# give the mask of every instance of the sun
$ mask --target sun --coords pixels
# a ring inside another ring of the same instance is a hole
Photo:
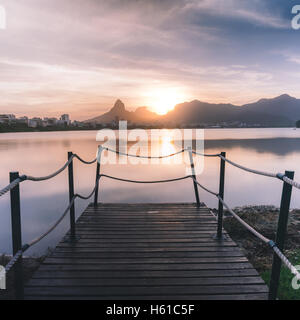
[[[152,110],[158,114],[163,115],[174,109],[175,105],[180,103],[183,102],[184,96],[180,90],[181,89],[171,88],[163,88],[165,89],[160,89],[152,90],[148,92],[147,97],[149,100],[149,105],[151,105]]]

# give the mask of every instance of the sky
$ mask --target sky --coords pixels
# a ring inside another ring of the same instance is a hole
[[[0,29],[0,113],[13,113],[19,116],[58,116],[63,113],[69,113],[72,119],[85,120],[101,114],[111,108],[117,98],[121,99],[129,110],[146,105],[153,111],[163,113],[172,108],[175,104],[196,99],[209,102],[223,102],[241,105],[263,98],[274,97],[284,93],[300,98],[299,86],[300,80],[300,30],[295,30],[291,27],[292,9],[300,0],[0,0],[0,7],[5,9],[6,29]]]

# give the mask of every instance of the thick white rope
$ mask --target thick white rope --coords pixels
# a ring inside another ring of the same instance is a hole
[[[38,237],[29,242],[28,245],[30,247],[34,245],[40,241],[50,233],[57,227],[67,214],[70,209],[74,203],[74,202],[76,198],[76,194],[72,199],[68,206],[60,218],[44,233]]]
[[[232,161],[221,155],[219,155],[220,158],[234,166],[242,170],[252,173],[256,174],[270,177],[274,178],[278,178],[277,174],[266,172],[261,171],[248,168],[238,164]]]
[[[297,182],[291,179],[286,176],[283,176],[282,179],[283,181],[299,189],[300,189],[300,183]]]
[[[7,186],[1,190],[0,191],[0,197],[2,196],[17,186],[19,183],[23,181],[23,179],[22,178],[18,178],[13,181]]]
[[[265,243],[269,245],[272,249],[282,261],[291,272],[291,273],[295,275],[300,282],[300,274],[298,271],[291,263],[288,259],[280,250],[274,242],[261,234],[248,224],[235,213],[218,194],[208,189],[202,185],[195,179],[193,178],[194,181],[203,189],[212,194],[216,196],[219,200],[235,219],[239,221],[243,226],[255,236],[261,240]]]
[[[293,274],[297,277],[297,280],[300,280],[300,273],[298,271],[291,263],[287,258],[280,250],[276,245],[272,248],[277,255],[282,261],[291,272]]]
[[[27,180],[34,181],[43,181],[48,180],[52,178],[53,178],[65,170],[72,161],[75,156],[74,153],[69,159],[60,169],[53,173],[47,176],[41,177],[39,177],[27,176]]]
[[[96,157],[94,160],[90,161],[86,161],[81,158],[76,154],[72,154],[72,155],[64,165],[60,169],[53,173],[47,176],[41,177],[37,177],[27,176],[27,180],[34,181],[44,181],[53,178],[62,172],[67,168],[74,158],[76,158],[80,161],[85,164],[92,164],[96,162],[97,161]]]
[[[237,220],[253,234],[264,242],[267,243],[271,242],[269,241],[271,240],[265,237],[248,224],[237,215],[224,201],[218,194],[217,197],[235,219]]]
[[[288,259],[281,251],[273,241],[267,238],[261,234],[243,220],[230,208],[229,207],[220,196],[217,196],[218,198],[232,215],[236,220],[237,220],[253,234],[265,243],[268,244],[281,260],[291,272],[293,274],[297,277],[297,280],[300,280],[300,274],[298,271],[291,263]]]
[[[209,154],[201,153],[194,151],[192,151],[193,154],[198,155],[205,157],[218,157],[222,154]],[[190,149],[185,149],[188,150]]]

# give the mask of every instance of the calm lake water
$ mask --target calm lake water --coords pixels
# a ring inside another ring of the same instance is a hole
[[[22,174],[37,176],[47,175],[62,166],[66,160],[68,151],[72,151],[88,161],[94,158],[98,144],[96,140],[96,131],[83,131],[77,132],[16,133],[0,134],[1,165],[0,170],[0,188],[8,184],[8,171],[18,171]],[[295,170],[295,180],[300,181],[300,129],[296,130],[289,129],[213,129],[205,130],[205,153],[212,153],[227,152],[227,158],[249,167],[272,172],[284,172],[284,170]],[[43,182],[34,182],[26,181],[21,184],[21,199],[23,243],[31,240],[47,230],[49,226],[55,222],[68,205],[68,185],[67,170],[54,179]],[[99,201],[106,202],[194,202],[193,186],[190,179],[169,184],[145,185],[122,183],[103,178],[100,185]],[[279,207],[282,185],[279,180],[251,174],[226,164],[225,198],[231,207],[243,205],[272,204]],[[113,165],[107,164],[102,166],[102,173],[129,179],[144,180],[156,180],[184,176],[187,168],[181,164],[165,163],[157,164],[121,164]],[[11,232],[9,194],[0,198],[0,253],[11,253]],[[95,179],[95,165],[87,166],[74,159],[75,187],[75,192],[87,194],[92,190]],[[204,158],[204,172],[198,176],[200,182],[213,190],[218,191],[219,165],[219,159],[211,158]],[[69,227],[69,221],[67,216],[59,227],[34,247],[28,250],[29,255],[45,253],[48,247],[54,247]],[[156,148],[163,148],[163,153],[167,154],[176,151],[176,147],[166,134],[165,138]],[[201,200],[211,207],[217,207],[217,200],[212,196],[200,190]],[[295,189],[292,198],[292,207],[300,209],[300,191]],[[76,213],[77,217],[90,202],[78,199],[76,203]]]

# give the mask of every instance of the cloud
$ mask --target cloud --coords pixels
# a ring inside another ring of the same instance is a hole
[[[274,92],[278,87],[281,59],[275,60],[270,50],[284,42],[288,48],[294,41],[286,29],[288,18],[285,14],[287,7],[276,0],[272,1],[213,0],[52,0],[1,0],[1,4],[6,8],[8,24],[6,31],[0,33],[0,112],[16,112],[41,113],[66,111],[79,118],[87,118],[112,104],[115,97],[120,97],[132,107],[144,104],[144,91],[156,86],[180,88],[188,99],[205,97],[210,100],[224,98],[233,101],[246,102],[249,97],[258,96],[266,92]],[[276,4],[274,11],[271,3]]]
[[[215,17],[220,17],[222,18],[227,17],[233,20],[240,20],[256,25],[265,26],[273,28],[287,28],[290,26],[290,22],[281,15],[280,14],[274,15],[274,13],[270,7],[266,6],[267,1],[259,0],[261,1],[253,0],[255,1],[232,0],[205,0],[199,1],[195,0],[188,3],[186,7],[190,10],[198,10],[202,14],[209,14]]]

